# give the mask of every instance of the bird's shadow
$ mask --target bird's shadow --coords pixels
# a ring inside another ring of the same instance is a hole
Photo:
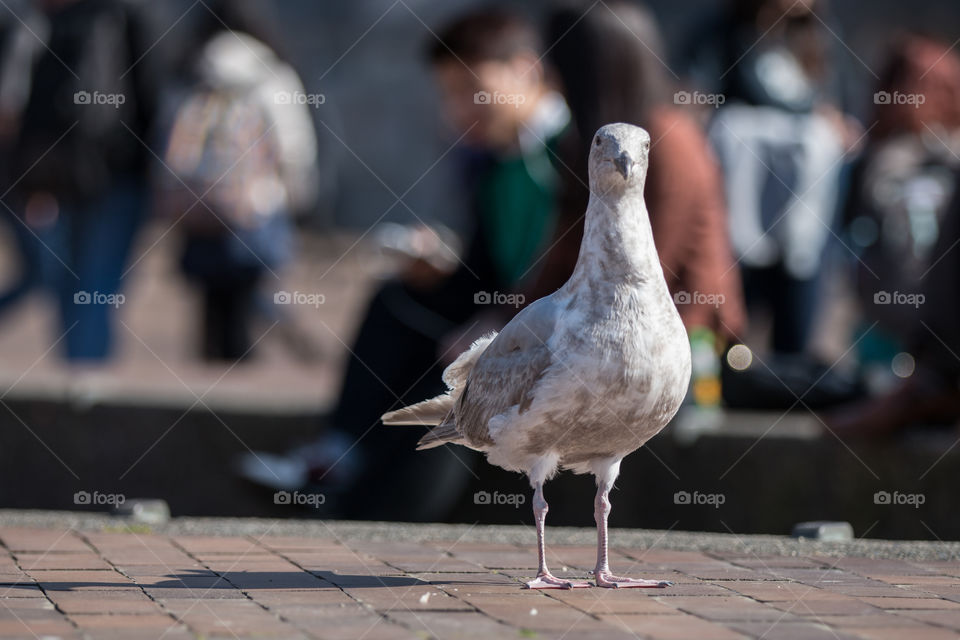
[[[114,589],[138,586],[147,589],[180,589],[201,594],[209,590],[224,589],[297,589],[382,588],[424,586],[443,584],[477,584],[470,580],[429,581],[410,576],[345,574],[324,570],[300,571],[234,571],[216,572],[205,570],[189,570],[184,572],[165,575],[163,580],[152,579],[148,582],[69,581],[24,580],[0,582],[0,591],[35,590],[39,587],[46,591],[71,591],[77,589]]]

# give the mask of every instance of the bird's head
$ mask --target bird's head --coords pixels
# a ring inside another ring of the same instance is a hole
[[[650,136],[644,129],[630,124],[618,123],[603,126],[596,133],[592,141],[589,159],[590,190],[601,195],[609,191],[618,192],[634,186],[642,189],[646,178],[650,145]]]

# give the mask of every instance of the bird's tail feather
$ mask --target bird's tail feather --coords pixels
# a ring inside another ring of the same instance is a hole
[[[443,423],[433,428],[418,441],[417,450],[421,450],[433,448],[448,443],[461,443],[463,436],[456,428],[455,424],[451,423]]]
[[[422,425],[427,426],[440,425],[445,419],[453,408],[454,400],[450,395],[445,394],[384,414],[381,419],[384,425]]]

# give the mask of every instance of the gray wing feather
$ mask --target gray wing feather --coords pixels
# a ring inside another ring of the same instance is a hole
[[[457,428],[467,442],[478,448],[493,444],[488,428],[489,420],[517,405],[521,413],[528,408],[532,400],[534,388],[553,361],[547,343],[554,330],[559,310],[550,295],[531,304],[511,320],[483,352],[471,371],[455,408]]]

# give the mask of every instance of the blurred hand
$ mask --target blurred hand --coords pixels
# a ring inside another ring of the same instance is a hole
[[[436,285],[455,270],[458,263],[456,249],[450,246],[451,242],[457,243],[451,238],[443,239],[438,231],[426,225],[420,225],[415,227],[402,228],[401,238],[391,238],[392,243],[386,247],[391,251],[403,256],[400,277],[411,286],[419,288],[429,288]]]
[[[429,289],[436,286],[445,278],[449,275],[450,271],[439,268],[430,261],[421,257],[414,257],[407,259],[400,273],[400,278],[408,285],[414,288],[421,289]]]
[[[832,105],[823,105],[816,110],[830,122],[840,139],[846,154],[851,155],[857,154],[863,148],[864,126],[854,117],[844,113]]]

